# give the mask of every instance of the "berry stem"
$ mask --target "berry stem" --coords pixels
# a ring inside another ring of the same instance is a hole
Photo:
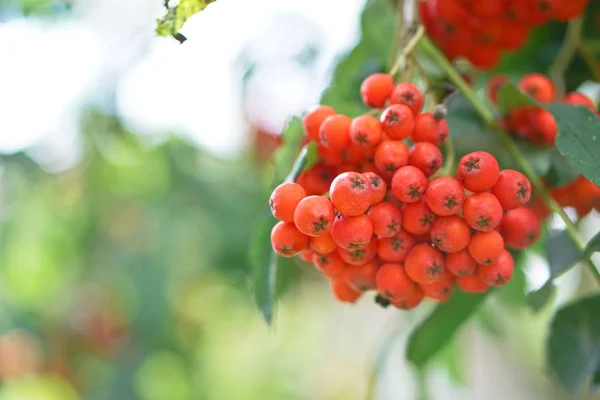
[[[401,46],[405,39],[405,36],[407,32],[405,28],[404,11],[404,0],[392,0],[392,6],[395,7],[395,18],[396,30],[397,34],[394,36],[394,40],[392,50],[390,56],[389,65],[393,65],[396,57],[400,50]]]
[[[295,182],[298,177],[306,165],[308,161],[308,145],[302,146],[302,148],[292,167],[291,171],[285,179],[285,182]]]
[[[418,25],[417,29],[406,45],[399,54],[394,64],[390,70],[389,74],[393,76],[397,73],[400,68],[406,61],[407,56],[409,55],[419,42],[420,40],[424,38],[424,28],[422,25]]]
[[[558,214],[565,224],[567,232],[574,242],[578,249],[584,254],[585,244],[577,228],[561,207],[550,195],[546,189],[540,178],[526,158],[520,151],[510,136],[500,128],[495,119],[493,112],[487,108],[485,104],[479,99],[474,91],[456,70],[448,60],[428,38],[424,37],[421,41],[421,49],[431,57],[446,73],[452,82],[472,105],[486,124],[492,127],[496,134],[523,172],[530,180],[533,187],[541,196],[552,212]],[[591,261],[590,255],[585,255],[585,263],[599,285],[600,285],[600,273]]]
[[[583,21],[581,15],[580,17],[573,19],[568,23],[565,37],[562,45],[554,61],[549,70],[549,75],[555,85],[557,92],[557,98],[563,98],[566,90],[565,77],[565,73],[569,66],[575,54],[582,35]]]

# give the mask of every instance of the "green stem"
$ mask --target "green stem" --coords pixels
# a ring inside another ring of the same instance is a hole
[[[579,233],[576,226],[567,215],[562,208],[550,195],[540,178],[526,158],[520,151],[510,136],[500,128],[495,120],[493,112],[487,108],[485,104],[479,99],[474,91],[439,50],[428,38],[424,38],[421,42],[421,47],[444,71],[452,82],[462,93],[466,99],[470,102],[486,124],[492,127],[497,135],[522,171],[529,179],[533,187],[541,196],[552,212],[558,214],[565,224],[567,232],[574,242],[579,250],[583,252],[585,248],[585,244]],[[600,273],[592,263],[589,255],[585,255],[586,264],[592,274],[600,286]]]
[[[307,163],[308,161],[308,145],[305,145],[301,150],[298,156],[295,161],[293,166],[290,172],[286,178],[285,177],[285,182],[295,182],[298,177]]]
[[[597,60],[593,51],[588,44],[584,40],[580,40],[577,47],[579,52],[587,66],[590,70],[593,78],[595,82],[600,82],[600,65]]]
[[[583,25],[583,20],[581,16],[572,20],[568,23],[565,37],[562,45],[549,71],[549,75],[553,82],[556,88],[556,98],[563,98],[566,91],[565,79],[564,76],[577,50],[578,44],[580,42]]]
[[[422,38],[424,38],[424,27],[421,25],[419,25],[415,33],[400,53],[397,58],[395,63],[390,70],[389,75],[395,75],[403,64],[405,63],[407,57],[412,51]]]
[[[404,18],[404,0],[395,0],[393,6],[395,9],[396,35],[394,37],[394,41],[390,55],[389,65],[393,65],[396,59],[402,45],[405,39],[406,32]]]

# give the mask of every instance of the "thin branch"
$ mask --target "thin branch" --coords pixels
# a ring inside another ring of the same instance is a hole
[[[566,34],[561,47],[557,55],[555,60],[551,66],[549,71],[549,75],[556,88],[558,98],[562,98],[566,91],[565,74],[577,50],[578,44],[580,42],[583,25],[583,20],[581,16],[570,21],[567,26]]]
[[[419,25],[415,33],[400,53],[397,58],[395,63],[390,70],[389,75],[395,75],[403,64],[405,63],[407,57],[413,50],[419,42],[424,36],[424,29],[422,25]]]
[[[577,48],[587,66],[590,70],[594,81],[600,82],[600,65],[592,50],[584,40],[580,40],[578,43]]]
[[[396,7],[395,12],[396,33],[394,36],[394,41],[390,55],[389,65],[393,65],[396,58],[405,39],[406,29],[405,31],[404,12],[404,0],[398,0],[394,2]]]

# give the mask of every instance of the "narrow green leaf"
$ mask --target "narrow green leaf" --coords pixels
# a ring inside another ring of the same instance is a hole
[[[532,106],[538,107],[540,105],[535,100],[528,95],[524,93],[515,85],[511,83],[507,83],[500,88],[498,92],[498,109],[501,115],[504,115],[515,107]]]
[[[556,288],[553,282],[550,280],[545,283],[540,289],[530,292],[527,296],[527,300],[530,307],[534,312],[540,311],[556,294]]]
[[[585,254],[591,254],[595,252],[600,252],[600,232],[599,232],[589,241],[585,249]]]
[[[287,124],[282,134],[283,143],[281,147],[274,153],[273,160],[275,172],[275,184],[278,184],[282,182],[291,170],[300,149],[301,144],[304,137],[303,127],[301,119],[297,117],[292,117]]]
[[[550,269],[550,275],[551,279],[561,274],[570,268],[582,258],[583,254],[579,250],[573,240],[569,235],[567,231],[563,230],[564,231],[555,231],[551,232],[546,244],[546,252]]]
[[[184,24],[190,17],[206,8],[211,3],[216,0],[180,0],[176,6],[168,8],[167,13],[161,18],[157,20],[156,33],[160,36],[167,36],[176,35],[183,26]]]
[[[453,336],[455,332],[476,310],[486,297],[487,293],[479,294],[470,294],[457,290],[452,295],[448,302],[438,305],[429,317],[420,324],[411,334],[408,341],[406,358],[418,368],[423,368],[448,342]]]
[[[307,170],[314,166],[319,160],[319,158],[317,152],[317,143],[313,141],[314,142],[312,142],[306,146],[307,150],[306,158],[306,162],[303,168],[303,170]]]
[[[572,393],[576,392],[584,386],[590,377],[597,375],[600,371],[600,294],[577,301],[563,308],[557,312],[552,322],[547,349],[550,367],[564,389]]]

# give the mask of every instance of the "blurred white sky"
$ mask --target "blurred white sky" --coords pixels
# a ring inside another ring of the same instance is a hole
[[[154,37],[154,18],[163,14],[162,1],[137,0],[76,1],[73,15],[52,20],[16,16],[0,23],[0,53],[3,57],[0,79],[0,153],[10,153],[25,149],[48,170],[62,170],[77,162],[80,152],[77,137],[81,110],[90,105],[121,116],[127,127],[141,134],[152,135],[167,132],[177,132],[222,155],[234,153],[241,146],[246,135],[240,84],[243,71],[239,61],[242,51],[247,59],[262,62],[249,84],[246,109],[267,128],[278,130],[290,114],[298,114],[317,101],[321,91],[327,84],[333,59],[351,47],[359,35],[358,16],[364,0],[220,0],[188,21],[182,32],[189,38],[182,46],[175,39]],[[294,59],[310,43],[318,43],[320,54],[311,68],[300,68]]]

